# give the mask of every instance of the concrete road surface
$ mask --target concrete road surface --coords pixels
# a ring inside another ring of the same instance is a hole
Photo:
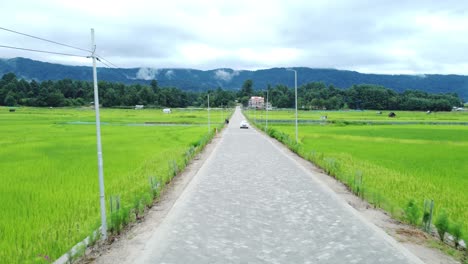
[[[364,220],[347,204],[313,177],[315,176],[291,158],[291,154],[274,144],[271,139],[252,129],[240,129],[239,125],[243,117],[238,108],[218,145],[162,222],[133,263],[373,263],[423,263],[382,231]]]

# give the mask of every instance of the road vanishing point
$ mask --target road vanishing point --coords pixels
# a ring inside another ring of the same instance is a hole
[[[177,200],[166,216],[144,243],[129,263],[313,263],[392,263],[423,263],[383,231],[360,216],[357,211],[317,179],[317,175],[292,158],[292,153],[279,145],[272,139],[252,128],[240,130],[239,125],[244,118],[239,108],[237,108],[227,128],[223,131],[219,142]]]

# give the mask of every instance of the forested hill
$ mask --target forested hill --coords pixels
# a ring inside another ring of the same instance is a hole
[[[184,90],[199,91],[219,87],[238,90],[246,79],[253,79],[254,89],[265,89],[268,84],[274,86],[278,84],[284,84],[291,87],[294,85],[294,72],[287,71],[283,68],[276,68],[252,71],[235,71],[231,69],[218,69],[205,71],[192,69],[162,69],[140,68],[112,69],[98,67],[98,79],[112,82],[133,83],[148,83],[155,78],[161,86],[174,86]],[[457,93],[466,101],[468,101],[468,76],[456,75],[398,75],[364,74],[353,71],[349,71],[329,69],[316,69],[300,67],[295,68],[298,72],[298,85],[319,81],[323,82],[328,85],[332,84],[340,88],[348,88],[355,84],[372,84],[381,85],[399,92],[407,90],[419,90],[431,93]],[[13,72],[20,78],[37,81],[70,79],[79,80],[92,80],[92,71],[90,67],[78,66],[71,66],[41,62],[23,58],[0,59],[0,76],[9,72]]]

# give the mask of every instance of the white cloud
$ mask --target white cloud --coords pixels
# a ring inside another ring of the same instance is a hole
[[[174,71],[172,70],[168,70],[165,74],[166,78],[168,79],[172,79],[175,75]]]
[[[145,68],[140,68],[137,73],[136,76],[137,79],[150,80],[157,79],[158,70],[156,69],[151,68],[147,68],[143,67]]]
[[[215,74],[215,78],[222,81],[229,82],[231,81],[233,77],[239,75],[239,73],[238,71],[234,71],[230,72],[229,71],[222,69],[218,69],[220,70],[215,71],[214,76]]]

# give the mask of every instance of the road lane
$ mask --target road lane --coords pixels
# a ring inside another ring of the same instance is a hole
[[[284,151],[272,144],[271,140],[253,129],[238,129],[243,117],[238,109],[235,113],[216,148],[162,222],[133,263],[422,263],[380,230],[368,223],[332,192],[313,178],[312,172],[307,171]]]

